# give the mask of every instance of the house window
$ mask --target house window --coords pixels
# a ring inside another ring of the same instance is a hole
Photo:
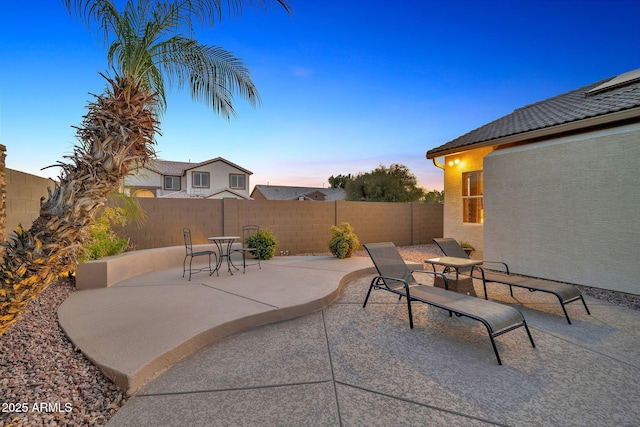
[[[246,188],[245,175],[243,174],[230,174],[230,188],[233,189],[244,189]]]
[[[180,177],[178,176],[165,176],[164,181],[164,189],[167,190],[176,190],[176,191],[180,190],[181,186]]]
[[[462,189],[463,211],[463,223],[483,223],[484,218],[483,197],[483,175],[482,171],[475,171],[471,172],[466,172],[462,173]]]
[[[192,175],[192,182],[193,180],[192,186],[195,188],[209,188],[209,173],[207,172],[193,172]]]

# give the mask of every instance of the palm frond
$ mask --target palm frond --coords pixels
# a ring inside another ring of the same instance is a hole
[[[193,99],[204,103],[215,112],[227,118],[235,114],[232,101],[234,93],[246,100],[253,106],[259,105],[261,101],[258,91],[251,79],[249,71],[243,61],[221,47],[203,45],[194,40],[180,36],[176,36],[153,47],[153,61],[162,67],[171,82],[174,78],[177,86],[181,89],[188,85]]]
[[[107,60],[116,75],[133,76],[139,86],[158,94],[158,110],[161,115],[166,109],[166,83],[176,83],[179,90],[188,85],[192,99],[201,102],[226,119],[236,115],[233,103],[235,94],[255,107],[261,103],[258,91],[244,62],[221,47],[202,45],[181,33],[187,31],[191,34],[194,19],[200,22],[211,24],[226,14],[232,15],[239,14],[245,4],[252,6],[261,5],[265,7],[274,2],[282,5],[287,12],[291,10],[286,0],[215,0],[205,1],[185,0],[179,1],[127,0],[122,13],[118,13],[110,0],[66,0],[67,8],[74,6],[76,12],[86,23],[99,22],[101,32],[109,40]]]

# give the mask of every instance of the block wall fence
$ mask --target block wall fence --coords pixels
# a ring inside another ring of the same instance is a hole
[[[348,222],[354,229],[361,243],[391,241],[400,246],[432,243],[432,238],[443,236],[443,204],[406,203],[285,201],[224,199],[220,200],[190,199],[151,199],[137,199],[149,218],[141,229],[131,224],[117,229],[118,234],[129,238],[134,249],[145,249],[183,245],[182,228],[189,227],[192,231],[194,243],[207,243],[207,237],[221,235],[242,235],[242,225],[254,224],[270,229],[280,241],[275,251],[287,251],[289,255],[305,253],[323,253],[328,251],[328,242],[331,237],[330,226]],[[4,241],[19,224],[28,229],[39,214],[41,197],[47,197],[47,187],[53,187],[52,180],[5,168],[6,147],[0,144],[0,241]]]
[[[7,218],[6,213],[6,169],[5,165],[6,151],[6,147],[0,143],[0,241],[4,241],[6,232],[6,222]]]
[[[331,237],[330,227],[345,222],[351,224],[361,243],[391,241],[400,246],[432,243],[432,238],[442,236],[443,206],[439,204],[354,202],[341,201],[331,202],[247,200],[231,199],[214,200],[196,199],[138,199],[148,218],[146,224],[140,228],[130,224],[115,231],[128,238],[135,249],[146,249],[183,244],[182,227],[191,228],[194,244],[207,243],[207,237],[223,235],[242,235],[242,225],[254,224],[270,229],[278,239],[276,254],[286,250],[289,255],[328,252],[328,243]]]
[[[40,198],[48,196],[47,187],[53,187],[53,182],[48,179],[22,172],[6,168],[5,164],[6,148],[4,145],[0,145],[0,241],[5,241],[8,236],[20,223],[24,228],[29,228],[34,220],[39,216],[40,210]]]

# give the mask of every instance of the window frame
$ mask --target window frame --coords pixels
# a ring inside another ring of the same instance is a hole
[[[165,175],[163,181],[163,189],[166,190],[180,191],[181,189],[181,176]],[[169,187],[168,185],[167,187],[167,179],[171,179],[172,184],[177,182],[177,188],[173,186]]]
[[[462,220],[463,224],[484,224],[484,204],[483,195],[484,179],[482,170],[475,170],[462,172],[462,187],[461,191],[462,201]]]
[[[246,174],[229,173],[229,188],[237,190],[244,190],[248,187],[247,186]],[[238,177],[242,177],[242,186],[234,186],[234,178],[240,178]]]
[[[192,178],[191,182],[192,184],[192,188],[210,188],[210,173],[205,171],[192,171]],[[207,181],[206,185],[202,185],[202,177],[204,177],[205,175]],[[199,184],[196,184],[196,176],[199,176]]]

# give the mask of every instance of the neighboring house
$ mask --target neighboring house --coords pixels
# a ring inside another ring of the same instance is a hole
[[[640,69],[526,106],[426,153],[426,157],[444,170],[444,235],[471,242],[478,251],[473,257],[507,262],[514,271],[528,275],[636,294],[640,294],[640,282],[635,251],[640,241]],[[444,164],[437,160],[444,156]]]
[[[325,188],[303,187],[282,186],[256,185],[251,194],[251,197],[256,200],[300,200],[323,201],[345,200],[345,193],[344,189],[338,188]]]
[[[251,172],[223,158],[219,157],[201,163],[179,162],[160,160],[151,160],[143,167],[126,177],[124,181],[124,188],[132,195],[138,197],[192,198],[205,198],[212,199],[231,198],[250,199],[249,192],[249,179]]]

